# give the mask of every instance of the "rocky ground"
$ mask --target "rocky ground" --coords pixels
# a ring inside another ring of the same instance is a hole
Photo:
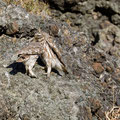
[[[52,10],[52,16],[45,15],[44,17],[40,15],[38,16],[27,12],[19,6],[13,5],[7,5],[1,0],[0,1],[0,120],[106,120],[106,112],[110,111],[113,106],[120,106],[120,2],[117,0],[90,0],[92,1],[84,0],[46,0],[50,5]],[[23,64],[18,64],[14,62],[14,54],[24,46],[31,42],[31,39],[39,28],[46,32],[51,34],[54,38],[54,41],[62,54],[62,58],[67,67],[69,74],[67,75],[60,76],[55,72],[53,71],[49,79],[44,75],[45,71],[40,68],[41,61],[39,59],[37,64],[35,65],[34,70],[38,78],[31,78],[25,74],[25,69]],[[119,120],[120,116],[119,114],[115,120]]]

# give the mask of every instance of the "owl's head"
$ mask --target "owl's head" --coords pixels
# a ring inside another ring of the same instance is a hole
[[[18,62],[23,62],[27,61],[30,57],[30,55],[23,55],[25,54],[17,56],[20,57],[15,61]]]

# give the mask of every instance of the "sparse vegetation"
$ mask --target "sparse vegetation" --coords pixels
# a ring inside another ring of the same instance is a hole
[[[50,15],[51,13],[49,7],[49,5],[45,3],[38,0],[4,0],[7,4],[11,4],[20,5],[24,8],[29,12],[34,13],[38,15],[42,13],[44,10],[46,14]]]
[[[119,120],[120,118],[120,106],[115,106],[115,100],[116,102],[115,97],[115,88],[114,85],[112,89],[113,91],[113,105],[111,109],[109,111],[105,112],[106,118],[106,120]]]

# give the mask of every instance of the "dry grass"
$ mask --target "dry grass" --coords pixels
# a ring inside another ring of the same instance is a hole
[[[111,110],[105,113],[106,117],[106,120],[120,120],[120,107],[116,106],[113,106]]]
[[[111,109],[109,111],[105,112],[106,118],[106,120],[120,120],[120,106],[115,106],[115,87],[113,85],[113,105]]]
[[[51,12],[49,8],[49,5],[45,3],[41,2],[38,0],[4,0],[7,4],[11,4],[20,5],[24,8],[29,12],[30,12],[34,13],[38,15],[42,13],[43,11],[47,12],[45,14],[51,15]]]

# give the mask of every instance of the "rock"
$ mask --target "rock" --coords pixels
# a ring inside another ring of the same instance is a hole
[[[114,0],[109,1],[99,0],[100,1],[96,2],[96,7],[101,8],[108,10],[110,10],[108,11],[112,14],[111,15],[116,13],[119,14],[120,13],[120,9],[119,6],[120,2],[114,2]]]
[[[117,97],[117,101],[116,99],[117,105],[118,106],[120,106],[120,97],[118,95]]]
[[[80,107],[80,110],[78,114],[78,119],[91,120],[92,120],[92,115],[90,107],[88,107],[82,106],[84,107]],[[82,117],[81,118],[81,116],[82,116]]]
[[[0,8],[6,7],[8,5],[4,2],[2,1],[4,0],[0,0]]]
[[[6,26],[7,31],[6,29],[6,34],[11,35],[13,35],[17,33],[18,31],[19,33],[19,27],[17,23],[15,22],[11,23]]]
[[[101,9],[102,9],[102,8],[106,10],[106,11],[109,10],[114,14],[115,13],[119,14],[120,12],[119,4],[120,4],[117,0],[117,2],[114,2],[114,0],[109,1],[99,0],[90,0],[92,1],[84,0],[60,0],[62,1],[56,0],[44,0],[46,1],[53,7],[56,9],[58,9],[64,12],[67,11],[80,13],[85,14],[86,12],[90,12],[96,8],[94,7],[97,7]]]
[[[88,27],[87,29],[92,29],[91,28],[91,24],[93,25],[92,28],[97,27],[97,25],[101,23],[98,23],[103,20],[107,20],[111,21],[111,22],[119,27],[120,27],[119,22],[120,6],[120,2],[119,2],[115,0],[103,1],[105,0],[90,0],[92,1],[86,0],[64,0],[60,1],[52,0],[44,0],[47,1],[49,3],[52,8],[56,9],[56,11],[62,11],[60,12],[64,14],[61,14],[61,15],[56,12],[56,14],[52,12],[57,19],[61,18],[62,21],[70,20],[71,22],[71,26],[77,26],[80,30],[82,25],[82,27],[85,27],[87,23],[88,25],[89,26],[90,24],[90,28]],[[82,15],[82,20],[77,16],[79,16]]]
[[[106,69],[107,72],[112,73],[113,71],[113,69],[111,67],[107,66]]]
[[[113,15],[111,19],[113,24],[120,26],[120,15],[116,14],[114,15]]]
[[[83,14],[92,9],[93,5],[92,7],[93,2],[89,2],[88,0],[62,0],[60,1],[56,0],[58,1],[54,0],[46,0],[50,5],[56,9],[58,9],[64,12],[65,11],[70,12],[68,11],[72,12],[70,11],[74,12],[78,12],[83,13]],[[88,5],[89,3],[89,7]]]
[[[93,66],[92,66],[96,73],[99,74],[103,72],[104,70],[104,68],[101,63],[94,63]]]
[[[39,23],[40,25],[39,20],[40,18],[28,13],[22,8],[19,6],[16,7],[15,5],[10,5],[8,6],[4,9],[3,7],[2,12],[0,16],[0,32],[1,34],[5,33],[3,34],[14,35],[16,32],[17,34],[15,35],[20,36],[33,36],[36,31],[39,27]]]
[[[49,27],[50,31],[50,35],[52,35],[56,37],[57,36],[58,36],[60,28],[59,30],[59,27],[55,24],[50,24]]]
[[[97,37],[96,35],[96,39],[98,39],[97,44],[96,42],[96,46],[105,51],[108,53],[112,54],[110,55],[114,55],[118,57],[119,57],[119,52],[118,52],[120,48],[120,43],[119,45],[120,39],[120,29],[116,26],[107,21],[106,21],[102,23],[101,24],[101,28],[103,29],[99,30],[98,35]]]
[[[57,120],[79,120],[106,119],[104,114],[107,109],[111,107],[113,101],[113,97],[112,84],[116,85],[118,89],[117,94],[120,95],[119,91],[120,87],[120,60],[115,51],[119,52],[119,28],[115,25],[112,24],[110,20],[113,15],[118,13],[116,6],[119,6],[115,3],[115,8],[109,4],[116,0],[105,1],[97,0],[98,1],[93,0],[92,1],[84,0],[75,1],[71,0],[66,0],[66,4],[66,5],[70,5],[64,9],[63,6],[60,8],[56,5],[57,9],[64,10],[61,12],[56,12],[57,16],[59,16],[57,20],[53,17],[48,17],[41,20],[41,15],[37,16],[27,12],[19,6],[11,5],[5,5],[0,1],[0,5],[3,5],[2,10],[0,14],[0,119],[10,119],[17,120],[21,119],[44,120],[50,120],[48,119]],[[60,51],[62,56],[62,59],[66,66],[70,74],[66,75],[60,76],[53,70],[49,79],[43,74],[47,71],[40,69],[41,62],[39,58],[34,68],[35,73],[38,77],[33,79],[26,75],[26,72],[23,64],[21,62],[20,64],[14,63],[14,56],[16,52],[21,49],[25,46],[29,44],[33,38],[34,34],[38,28],[47,33],[52,35],[54,42]],[[68,23],[59,19],[61,15],[65,16],[66,21],[70,17],[70,21],[74,24],[78,19],[82,23],[75,27],[71,27]],[[93,18],[93,14],[95,11],[96,19]],[[119,105],[119,96],[118,97],[118,101],[115,105]],[[97,2],[101,2],[98,6]],[[57,1],[59,2],[65,2],[65,1]],[[110,9],[110,15],[108,15],[109,11]],[[92,72],[94,68],[95,72]],[[116,2],[119,4],[118,0]],[[56,1],[54,0],[54,4]],[[65,13],[61,13],[64,11]]]
[[[79,18],[75,23],[75,25],[82,25],[82,22]]]
[[[101,28],[104,29],[110,26],[112,24],[110,22],[106,20],[107,21],[102,22],[100,25]]]
[[[101,109],[100,108],[97,112],[97,115],[95,115],[100,117],[98,118],[103,118],[103,115],[105,118],[105,114],[103,110]]]
[[[115,46],[111,48],[109,52],[109,54],[117,57],[120,57],[120,53],[119,52],[120,48]]]
[[[101,107],[101,105],[100,101],[93,98],[91,98],[89,99],[91,110],[91,112],[94,113],[98,111]]]
[[[75,3],[79,1],[77,0],[73,1],[75,0],[66,0],[68,1],[60,0],[62,1],[56,0],[51,0],[53,1],[49,0],[45,0],[49,3],[51,4],[49,5],[53,5],[51,6],[59,9],[63,11],[65,8],[66,10],[65,6],[74,4]]]
[[[25,113],[22,117],[22,120],[30,120],[30,117],[26,114]]]
[[[104,111],[102,110],[101,106],[101,102],[98,100],[94,98],[89,98],[89,105],[91,110],[92,116],[93,114],[93,119],[94,119],[99,116],[99,118],[102,118],[104,116],[105,117]],[[96,116],[96,117],[95,118],[95,116]]]

